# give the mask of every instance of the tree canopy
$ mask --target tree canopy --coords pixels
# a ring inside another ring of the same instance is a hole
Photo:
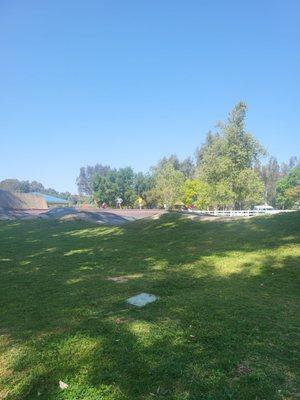
[[[228,119],[225,123],[219,123],[217,133],[209,132],[207,136],[206,141],[197,152],[197,177],[202,181],[211,185],[214,199],[211,203],[215,203],[215,207],[224,207],[231,206],[236,208],[249,207],[255,203],[263,200],[263,183],[258,173],[255,171],[254,166],[265,153],[265,151],[252,135],[245,130],[245,120],[247,107],[245,103],[239,102],[230,113]]]
[[[284,209],[296,206],[299,207],[300,203],[300,165],[290,170],[288,174],[278,181],[276,188],[276,205],[280,208]]]

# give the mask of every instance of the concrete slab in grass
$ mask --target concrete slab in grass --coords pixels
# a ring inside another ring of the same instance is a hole
[[[151,294],[145,293],[141,293],[137,295],[129,298],[128,300],[127,298],[127,303],[138,307],[142,307],[159,299],[159,297]]]

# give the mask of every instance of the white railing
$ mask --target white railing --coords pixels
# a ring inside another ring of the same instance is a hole
[[[219,216],[233,217],[242,216],[255,216],[269,214],[274,214],[285,213],[294,211],[296,210],[196,210],[190,209],[187,211],[194,213],[202,215]]]

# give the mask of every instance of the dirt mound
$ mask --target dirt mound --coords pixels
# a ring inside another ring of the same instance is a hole
[[[65,221],[72,220],[80,220],[98,224],[118,225],[130,221],[134,221],[139,219],[152,217],[164,212],[161,210],[121,210],[107,209],[105,210],[93,208],[88,209],[64,207],[59,207],[46,210],[14,210],[0,209],[0,220],[32,219],[40,218],[41,219],[52,219]]]
[[[41,218],[52,218],[62,220],[82,220],[94,223],[107,224],[117,225],[125,222],[132,219],[128,218],[116,214],[112,212],[102,211],[88,211],[84,209],[69,208],[65,207],[63,208],[54,208],[45,213],[40,215]]]
[[[5,191],[0,189],[0,208],[6,210],[21,210],[40,209],[44,210],[48,208],[47,204],[44,198],[30,193],[21,193]]]
[[[28,219],[34,219],[38,218],[39,215],[45,211],[43,210],[13,210],[1,209],[0,207],[0,220],[18,220],[23,219],[21,220]]]

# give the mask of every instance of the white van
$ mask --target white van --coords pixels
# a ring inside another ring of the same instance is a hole
[[[275,211],[275,209],[273,207],[266,204],[264,205],[260,205],[254,206],[253,210],[256,211],[264,213],[269,213],[267,212],[271,213]]]

